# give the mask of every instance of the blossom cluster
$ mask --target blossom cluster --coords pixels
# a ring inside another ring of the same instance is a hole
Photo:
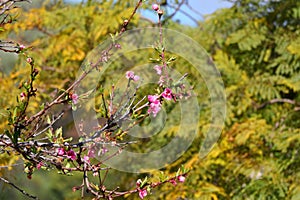
[[[57,149],[57,155],[60,156],[65,156],[69,159],[74,160],[72,161],[76,160],[77,156],[76,152],[71,149],[69,151],[65,151],[65,149],[61,147]]]
[[[137,81],[141,78],[140,77],[136,75],[135,75],[133,71],[127,71],[126,74],[126,78],[130,80]]]
[[[162,103],[161,105],[162,98],[160,97],[163,97],[163,99],[168,100],[174,99],[175,100],[174,96],[171,89],[169,88],[165,88],[163,92],[159,95],[148,95],[149,106],[148,113],[149,114],[153,114],[154,117],[156,117],[156,116],[161,109]],[[126,78],[130,80],[138,81],[140,78],[139,76],[135,75],[133,71],[127,71],[126,74]]]
[[[143,181],[140,179],[139,178],[136,182],[136,184],[139,196],[140,199],[144,199],[151,191],[150,185],[145,181]],[[174,185],[175,186],[177,185],[177,181],[181,183],[183,183],[184,182],[186,178],[185,175],[179,175],[173,178],[168,179],[170,180],[160,182],[160,183],[164,182],[168,182]],[[159,182],[158,184],[155,185],[159,185]]]

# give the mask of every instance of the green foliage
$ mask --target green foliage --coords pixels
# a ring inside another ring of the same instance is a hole
[[[299,45],[300,27],[298,22],[300,5],[299,1],[274,1],[244,0],[235,2],[232,8],[222,9],[207,17],[201,24],[201,31],[194,29],[187,33],[200,42],[211,54],[220,71],[226,87],[227,101],[227,114],[226,125],[219,143],[206,158],[200,160],[197,154],[201,143],[201,137],[197,139],[187,153],[167,169],[171,171],[182,162],[192,169],[185,184],[180,188],[167,185],[163,187],[157,198],[162,199],[174,199],[179,197],[191,199],[299,199],[299,157],[298,148],[300,141],[299,130],[299,72],[300,68]],[[200,125],[205,124],[206,118],[202,116]],[[202,125],[198,130],[205,130]]]

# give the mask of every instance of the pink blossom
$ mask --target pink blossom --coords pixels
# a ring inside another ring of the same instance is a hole
[[[153,10],[155,11],[159,10],[159,5],[157,4],[153,4],[152,7]]]
[[[147,194],[147,190],[145,189],[141,189],[143,190],[139,190],[139,197],[142,199],[144,199],[145,196],[146,198]]]
[[[178,181],[182,183],[183,182],[185,181],[185,176],[180,175],[180,176],[177,177]]]
[[[161,104],[159,100],[158,101],[158,96],[156,95],[148,95],[148,99],[150,103],[148,111],[148,114],[152,113],[155,118],[157,114],[161,109]]]
[[[72,160],[76,160],[77,155],[76,154],[72,149],[68,151],[67,154],[67,158],[71,159]]]
[[[65,150],[62,148],[58,148],[57,151],[57,155],[62,156],[65,154]]]
[[[44,165],[42,161],[40,162],[36,165],[36,168],[39,169]]]
[[[155,118],[157,114],[161,109],[161,105],[160,102],[156,103],[150,103],[148,111],[148,114],[152,113]]]
[[[127,71],[126,74],[126,78],[128,79],[132,79],[134,76],[134,72],[132,71]]]
[[[148,95],[148,101],[151,103],[155,103],[159,102],[158,97],[157,95]]]
[[[90,161],[89,156],[84,156],[83,160],[85,161],[83,162],[90,163]]]
[[[166,88],[162,94],[163,97],[167,100],[171,100],[173,96],[172,91],[170,88]]]
[[[126,73],[126,77],[127,79],[131,79],[135,81],[137,81],[141,78],[139,76],[135,75],[133,71],[127,71]]]
[[[79,96],[76,94],[74,92],[71,96],[71,97],[73,104],[77,104],[79,99]]]
[[[155,64],[154,68],[159,76],[160,74],[161,76],[162,70],[162,66],[156,65]]]
[[[93,148],[89,150],[88,153],[88,157],[93,158],[95,157],[95,150]]]

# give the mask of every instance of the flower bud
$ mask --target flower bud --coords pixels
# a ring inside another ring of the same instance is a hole
[[[158,4],[154,4],[153,3],[152,8],[154,11],[158,11],[159,9],[159,5]]]
[[[178,177],[178,181],[182,183],[183,182],[185,181],[185,177],[181,175],[179,176]]]
[[[22,43],[19,47],[20,52],[21,51],[26,48]]]
[[[141,178],[140,180],[139,178],[136,183],[136,186],[139,187],[140,187],[140,186],[142,182]]]
[[[26,95],[25,92],[22,92],[20,95],[20,100],[23,101],[26,99]]]
[[[29,57],[26,59],[27,63],[32,64],[33,60],[31,57]]]

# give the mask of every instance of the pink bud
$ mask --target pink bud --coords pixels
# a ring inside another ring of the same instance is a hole
[[[158,11],[159,9],[159,5],[158,4],[154,4],[153,3],[152,8],[154,11]]]
[[[25,47],[22,43],[19,47],[20,51],[21,50],[25,49]]]
[[[23,101],[26,99],[26,95],[23,91],[20,95],[20,100]]]
[[[71,97],[73,104],[77,104],[78,102],[79,96],[76,94],[74,92],[71,96]]]
[[[178,181],[182,183],[183,182],[185,181],[185,177],[181,175],[179,176],[178,177]]]
[[[119,44],[115,44],[115,48],[120,49],[121,49],[121,45]]]
[[[26,60],[30,65],[33,61],[34,60],[30,57],[29,56]]]
[[[141,178],[140,180],[139,178],[136,182],[136,186],[139,187],[140,187],[140,186],[142,182]]]
[[[141,78],[139,76],[135,75],[133,78],[134,81],[137,81]]]

